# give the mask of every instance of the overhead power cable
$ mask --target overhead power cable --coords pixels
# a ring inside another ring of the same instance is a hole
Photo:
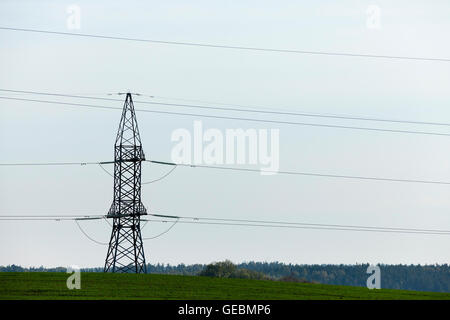
[[[391,178],[375,177],[363,176],[345,175],[329,174],[309,172],[289,171],[277,171],[246,168],[228,167],[222,166],[202,165],[188,164],[167,162],[151,160],[145,160],[148,162],[164,165],[175,166],[182,166],[194,168],[198,168],[213,169],[234,171],[251,172],[256,172],[261,173],[262,171],[267,173],[280,174],[294,175],[313,176],[318,177],[337,178],[350,179],[367,180],[382,181],[393,182],[416,183],[433,184],[450,185],[450,181],[425,180],[403,179]]]
[[[406,179],[365,176],[345,175],[311,172],[289,171],[277,171],[261,169],[242,168],[221,166],[203,165],[188,164],[168,162],[152,160],[144,160],[147,162],[157,164],[172,166],[180,166],[194,168],[199,168],[246,172],[256,172],[260,173],[263,171],[267,173],[290,175],[298,175],[319,177],[348,179],[367,180],[391,182],[417,183],[428,184],[450,185],[450,181],[428,180]],[[0,167],[3,166],[43,166],[41,165],[50,166],[54,165],[58,166],[78,164],[76,165],[85,164],[107,164],[114,163],[114,161],[105,161],[103,162],[79,163],[72,163],[64,162],[58,163],[54,162],[38,163],[0,163]],[[175,169],[171,169],[168,173],[157,179],[146,183],[150,183],[158,181],[168,176]]]
[[[0,30],[28,32],[46,34],[83,37],[91,38],[117,40],[140,42],[159,44],[168,45],[187,46],[208,48],[227,49],[246,51],[263,52],[284,53],[310,55],[331,56],[367,58],[387,59],[404,60],[431,61],[450,62],[450,59],[446,58],[423,57],[392,55],[385,55],[369,54],[345,52],[318,51],[306,50],[282,49],[244,46],[237,46],[220,44],[216,44],[192,42],[187,42],[173,41],[149,39],[128,37],[114,36],[94,34],[63,32],[47,30],[7,27],[0,27]]]
[[[149,181],[143,182],[141,182],[141,185],[145,185],[157,182],[162,180],[171,174],[176,168],[176,166],[172,166],[174,167],[171,169],[166,173],[162,176],[158,178]],[[112,174],[108,171],[102,166],[102,163],[98,163],[99,167],[108,175],[114,178],[114,175]]]
[[[176,222],[175,220],[170,227],[164,231],[154,236],[142,238],[143,241],[155,239],[160,237],[167,233],[177,224],[178,220],[177,218]],[[94,239],[85,232],[79,223],[79,219],[75,219],[75,221],[78,227],[83,234],[90,240],[100,245],[107,245],[110,243],[101,242]],[[145,221],[145,223],[141,230],[146,226],[149,221],[143,220],[140,221]],[[105,219],[108,223],[107,219]]]
[[[178,219],[173,222],[173,223],[169,228],[162,232],[154,236],[150,237],[146,237],[141,240],[150,240],[155,239],[169,232],[179,221],[179,219]],[[143,219],[142,221],[144,221],[147,223],[144,226],[150,221],[148,220]]]
[[[98,163],[99,166],[102,170],[104,172],[108,175],[114,178],[114,175],[112,174],[103,167],[101,163]]]
[[[227,218],[197,217],[199,216],[178,216],[150,213],[148,215],[160,218],[181,219],[186,219],[196,221],[202,220],[207,221],[230,222],[247,223],[287,225],[291,225],[310,226],[346,228],[367,229],[389,230],[404,231],[436,232],[441,233],[449,233],[450,235],[450,230],[426,229],[409,228],[389,227],[368,226],[354,225],[332,224],[315,223],[295,222],[282,221],[264,220],[237,219]]]
[[[85,218],[65,218],[61,217],[57,218],[33,218],[29,217],[31,218],[0,218],[0,221],[73,221],[83,219]],[[90,219],[88,220],[93,220],[91,219]]]
[[[90,240],[100,245],[108,245],[108,243],[102,242],[95,239],[90,236],[80,225],[79,221],[96,220],[104,219],[107,223],[111,225],[107,219],[107,216],[101,215],[64,215],[60,216],[54,215],[0,215],[0,221],[75,221],[80,231]],[[171,230],[180,219],[176,219],[170,227],[164,231],[154,236],[143,238],[143,240],[148,240],[155,239],[165,234]],[[144,226],[141,231],[149,221],[143,220]]]
[[[105,215],[0,215],[0,219],[3,218],[69,218],[73,219],[82,218],[101,218]]]
[[[450,126],[450,123],[440,122],[418,121],[409,120],[391,119],[368,117],[349,115],[326,114],[303,112],[261,110],[257,108],[266,108],[268,107],[248,106],[243,106],[235,104],[232,105],[240,108],[219,107],[215,106],[196,105],[173,103],[142,101],[134,100],[134,103],[140,104],[157,105],[188,108],[193,108],[210,110],[214,110],[238,112],[243,112],[263,114],[299,116],[337,119],[350,120],[367,121],[408,124],[427,125],[446,126]],[[63,97],[85,99],[122,102],[124,100],[118,99],[97,97],[76,95],[71,94],[53,93],[33,91],[16,90],[4,89],[0,88],[0,91],[6,92],[39,95]],[[229,105],[231,104],[218,103],[216,101],[215,104]],[[215,103],[213,102],[207,102],[210,103]]]
[[[112,228],[113,228],[113,226],[109,221],[107,217],[108,216],[103,216],[103,218],[108,225]]]
[[[145,160],[146,162],[163,165],[174,166],[174,167],[179,166],[194,168],[199,168],[246,172],[254,172],[261,173],[262,170],[267,173],[291,175],[298,175],[319,177],[364,180],[391,182],[416,183],[429,184],[450,185],[450,181],[428,180],[404,179],[380,177],[366,176],[344,175],[312,172],[290,171],[276,171],[261,169],[242,168],[221,166],[203,165],[188,164],[168,162],[153,160]],[[81,163],[72,163],[64,162],[58,163],[54,162],[34,163],[0,163],[0,167],[3,166],[39,166],[43,165],[48,166],[57,165],[57,166],[78,164],[76,165],[85,164],[111,164],[115,161],[105,161],[101,162]],[[158,181],[168,176],[175,169],[171,169],[168,173],[157,179],[147,183]]]
[[[332,227],[310,226],[287,225],[271,224],[235,223],[229,222],[212,222],[190,221],[178,221],[178,223],[190,224],[211,225],[241,226],[254,227],[284,228],[297,229],[325,230],[348,231],[371,232],[394,233],[417,234],[440,235],[450,235],[450,233],[439,232],[419,231],[396,230],[378,229],[354,228]],[[158,222],[167,222],[167,220],[144,219],[145,221]]]
[[[79,220],[77,221],[84,220],[96,220],[103,219],[104,215],[0,215],[0,221],[72,221]]]
[[[88,165],[97,165],[100,163],[96,162],[26,162],[22,163],[0,163],[0,166],[62,166],[77,165],[81,166]]]
[[[174,167],[165,174],[162,176],[156,179],[140,183],[142,184],[140,185],[145,185],[153,183],[160,181],[165,178],[169,176],[176,168],[177,166],[175,165]]]
[[[160,220],[149,219],[141,215],[141,222],[175,222],[167,230],[155,236],[146,239],[150,239],[158,237],[168,232],[177,223],[184,223],[239,226],[264,227],[298,228],[303,229],[307,229],[357,231],[380,232],[407,233],[432,234],[439,235],[450,235],[450,230],[410,228],[390,227],[368,226],[340,224],[332,224],[301,222],[265,220],[238,219],[226,218],[186,216],[182,216],[153,213],[146,214]],[[62,220],[71,220],[76,221],[79,226],[78,221],[85,220],[105,219],[107,216],[93,215],[67,215],[63,216],[51,215],[40,216],[24,215],[0,215],[0,221],[4,220],[19,221],[53,220],[57,221]]]
[[[230,120],[246,121],[253,122],[277,124],[294,125],[316,127],[341,129],[360,130],[367,131],[397,133],[414,134],[440,136],[450,136],[450,133],[445,133],[420,131],[374,128],[368,127],[348,126],[328,124],[296,122],[265,119],[247,118],[241,117],[221,116],[191,113],[187,113],[142,109],[134,109],[136,111],[160,114],[196,117]],[[53,104],[102,109],[123,110],[119,107],[111,107],[87,104],[73,103],[54,101],[8,97],[0,96],[0,99],[33,102]]]
[[[108,243],[101,242],[96,240],[91,237],[83,230],[78,221],[79,220],[75,220],[75,222],[77,225],[80,231],[90,240],[100,245],[108,245]]]

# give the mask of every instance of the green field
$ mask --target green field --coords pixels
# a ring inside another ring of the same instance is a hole
[[[379,290],[371,290],[361,287],[340,286],[283,282],[262,280],[230,279],[188,276],[143,274],[119,274],[81,273],[81,290],[69,290],[66,286],[66,280],[69,275],[65,273],[37,272],[2,272],[0,276],[0,299],[181,299],[260,299],[264,300],[289,299],[450,299],[450,293],[438,293],[383,289]]]

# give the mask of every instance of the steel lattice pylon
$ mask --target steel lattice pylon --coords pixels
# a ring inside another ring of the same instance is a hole
[[[114,176],[114,187],[113,202],[109,211],[107,217],[113,219],[113,226],[106,259],[105,262],[104,272],[126,272],[146,273],[146,267],[144,251],[140,225],[140,216],[147,214],[146,209],[141,201],[141,162],[145,160],[145,156],[143,151],[131,94],[127,93],[125,102],[115,143]]]

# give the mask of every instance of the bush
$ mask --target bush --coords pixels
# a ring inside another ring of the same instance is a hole
[[[199,276],[204,276],[224,278],[232,278],[248,279],[267,280],[271,279],[263,273],[242,268],[237,268],[230,260],[224,260],[226,261],[213,263],[206,266],[199,274]]]

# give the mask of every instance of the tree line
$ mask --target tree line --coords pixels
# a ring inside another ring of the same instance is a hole
[[[368,276],[366,272],[369,264],[341,265],[326,264],[320,265],[310,265],[288,264],[277,262],[246,262],[235,264],[227,260],[206,265],[202,264],[187,265],[183,264],[174,265],[164,264],[147,264],[147,273],[160,274],[187,275],[252,279],[282,281],[306,282],[339,285],[360,286],[365,287]],[[441,292],[450,292],[450,265],[446,264],[438,265],[405,265],[401,264],[395,265],[380,264],[382,288],[393,289]],[[39,267],[26,268],[15,265],[0,266],[0,272],[66,272],[66,268],[62,267],[51,268]],[[96,268],[82,268],[81,272],[104,272],[102,267]]]

